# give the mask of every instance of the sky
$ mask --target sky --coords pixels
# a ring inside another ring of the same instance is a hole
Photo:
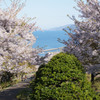
[[[77,5],[75,1],[73,0],[26,0],[26,4],[25,6],[20,13],[19,16],[26,15],[29,17],[36,17],[35,22],[38,24],[36,25],[42,29],[48,29],[58,27],[65,25],[73,24],[73,21],[67,17],[67,13],[68,14],[71,16],[73,15],[77,17],[79,13],[78,14],[78,10],[77,12],[73,7],[76,7]],[[10,0],[3,0],[2,2],[8,6],[9,6],[10,2]]]

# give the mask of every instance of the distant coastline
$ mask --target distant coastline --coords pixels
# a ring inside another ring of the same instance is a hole
[[[65,25],[58,27],[56,27],[48,29],[42,30],[45,31],[62,31],[63,29],[67,29],[67,27],[69,27],[73,29],[74,27],[75,29],[75,25],[73,24],[68,24],[70,25]]]

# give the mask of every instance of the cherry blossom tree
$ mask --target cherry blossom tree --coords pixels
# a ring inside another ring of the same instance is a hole
[[[40,57],[38,55],[39,52],[41,52],[41,49],[39,48],[36,49],[31,46],[35,43],[36,39],[33,34],[33,33],[38,27],[35,26],[34,18],[28,18],[24,17],[20,18],[17,17],[18,13],[21,11],[24,6],[24,3],[20,3],[20,0],[11,0],[11,4],[10,6],[5,8],[5,9],[0,8],[0,70],[12,72],[10,73],[17,73],[23,71],[24,68],[27,67],[27,62],[33,65],[34,64],[40,63]],[[20,63],[24,63],[24,65],[20,66]]]
[[[74,17],[70,17],[74,22],[76,27],[75,29],[71,29],[69,28],[70,31],[67,31],[67,29],[64,29],[70,37],[68,41],[64,40],[61,42],[64,43],[66,45],[64,49],[65,52],[68,52],[75,55],[82,63],[88,72],[95,73],[94,75],[93,73],[94,76],[97,75],[97,72],[100,72],[100,2],[97,0],[88,0],[85,2],[81,0],[78,0],[77,3],[78,8],[74,8],[80,12],[79,18],[80,16],[80,20],[78,20],[73,16]]]

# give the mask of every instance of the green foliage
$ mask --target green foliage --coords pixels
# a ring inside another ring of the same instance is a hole
[[[13,82],[8,81],[10,82],[1,83],[0,86],[0,90],[1,90],[8,87],[12,85],[11,83]]]
[[[5,70],[2,74],[0,82],[1,83],[12,81],[12,76],[13,78],[14,74],[6,71]]]
[[[95,79],[93,83],[92,82],[92,87],[96,92],[100,94],[100,76],[98,77],[99,76],[95,77]]]
[[[81,64],[75,56],[63,53],[60,53],[52,58],[50,62],[47,64],[41,65],[38,71],[37,71],[35,80],[31,83],[32,93],[30,94],[31,100],[97,100],[98,96],[96,96],[94,91],[91,88],[91,84],[86,80],[86,76],[85,75],[84,70]]]
[[[1,71],[0,82],[0,90],[1,90],[10,86],[16,83],[16,80],[12,80],[14,79],[14,73],[11,73],[7,71],[3,71],[2,73]]]

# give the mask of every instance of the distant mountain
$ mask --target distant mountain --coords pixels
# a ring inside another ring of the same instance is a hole
[[[68,27],[73,28],[71,29],[75,28],[75,25],[73,24],[69,24],[71,25],[66,25],[54,28],[46,30],[49,31],[59,31],[67,28]]]

